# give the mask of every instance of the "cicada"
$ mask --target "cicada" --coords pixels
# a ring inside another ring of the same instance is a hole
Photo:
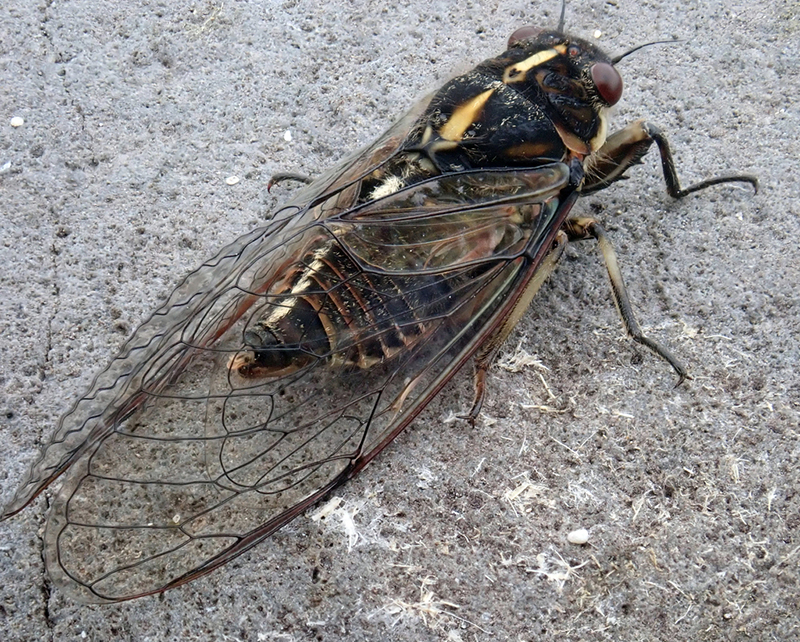
[[[569,217],[577,198],[612,185],[656,143],[669,195],[677,198],[719,182],[758,183],[748,175],[720,177],[681,189],[666,138],[655,126],[639,120],[609,136],[607,110],[621,99],[623,83],[612,59],[589,42],[564,34],[563,21],[555,31],[526,27],[513,33],[504,52],[451,81],[418,104],[378,139],[302,189],[262,227],[245,234],[187,276],[69,410],[4,513],[5,519],[21,510],[56,479],[63,479],[51,506],[44,535],[46,566],[53,580],[69,596],[84,602],[113,602],[164,591],[212,571],[258,543],[357,473],[392,441],[470,359],[475,363],[475,400],[468,416],[474,419],[480,410],[488,366],[571,240],[594,238],[600,242],[620,314],[629,333],[669,362],[682,379],[687,374],[671,352],[643,335],[632,313],[612,247],[597,220]]]

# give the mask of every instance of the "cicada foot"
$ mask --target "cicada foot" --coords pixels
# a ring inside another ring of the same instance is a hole
[[[457,415],[457,418],[466,421],[474,428],[477,418],[481,411],[485,397],[486,391],[486,375],[492,362],[480,361],[476,358],[474,374],[474,398],[473,403],[467,414]]]

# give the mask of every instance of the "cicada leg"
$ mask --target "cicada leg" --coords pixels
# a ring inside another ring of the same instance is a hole
[[[759,180],[754,176],[745,174],[711,178],[692,185],[686,188],[681,188],[675,167],[674,158],[665,135],[656,126],[640,120],[632,123],[610,136],[589,162],[585,182],[580,191],[583,195],[602,189],[621,179],[628,168],[635,164],[639,164],[653,143],[657,145],[660,153],[664,178],[669,195],[675,198],[679,198],[714,185],[732,182],[741,182],[750,184],[757,193]]]
[[[645,336],[636,320],[617,259],[616,253],[602,226],[596,220],[589,218],[576,218],[565,221],[564,230],[570,241],[581,240],[592,238],[596,240],[602,253],[611,284],[612,294],[619,314],[626,330],[633,340],[645,346],[669,363],[680,377],[677,386],[690,377],[683,366],[669,350],[655,341]]]
[[[268,182],[267,190],[269,193],[276,184],[290,180],[306,184],[313,182],[313,179],[305,175],[297,173],[288,172],[286,173],[276,173],[271,176]]]
[[[500,349],[510,333],[524,314],[538,291],[555,269],[568,242],[568,236],[563,231],[559,231],[552,249],[544,258],[519,298],[512,312],[498,327],[494,332],[484,343],[476,353],[474,359],[474,400],[470,411],[465,415],[459,416],[474,425],[483,404],[486,390],[486,376]]]

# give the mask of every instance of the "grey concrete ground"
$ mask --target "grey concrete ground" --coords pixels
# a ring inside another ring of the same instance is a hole
[[[671,345],[695,378],[678,389],[667,365],[631,346],[614,312],[598,253],[589,243],[574,247],[512,336],[503,360],[492,372],[487,403],[475,429],[448,419],[468,406],[472,381],[464,372],[374,464],[338,493],[340,508],[321,522],[304,515],[265,543],[211,576],[158,597],[109,606],[81,606],[65,600],[43,572],[41,530],[48,509],[46,497],[0,527],[0,625],[6,639],[101,640],[784,640],[799,639],[800,479],[798,342],[800,191],[796,148],[800,135],[800,5],[794,0],[570,1],[567,27],[615,53],[644,42],[678,36],[683,44],[640,51],[619,65],[627,87],[614,122],[646,117],[669,133],[684,182],[741,170],[759,174],[763,190],[756,196],[739,186],[713,188],[676,203],[666,196],[655,157],[631,173],[631,180],[583,201],[578,210],[604,219],[614,238],[640,320],[652,336]],[[510,32],[524,23],[555,25],[559,8],[556,0],[473,2],[256,2],[112,2],[76,0],[7,4],[0,15],[0,420],[2,500],[8,499],[57,419],[136,326],[186,271],[265,218],[290,189],[266,193],[267,177],[278,171],[320,172],[347,152],[369,142],[416,99],[452,74],[501,51]],[[567,533],[581,527],[590,531],[587,545],[568,544]]]

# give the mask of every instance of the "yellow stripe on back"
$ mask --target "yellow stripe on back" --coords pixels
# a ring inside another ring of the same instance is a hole
[[[495,87],[485,91],[464,103],[455,109],[453,113],[446,123],[440,128],[439,133],[444,139],[457,142],[461,140],[464,134],[471,125],[478,120],[485,104],[495,91]]]
[[[503,83],[508,84],[524,81],[529,70],[542,64],[554,58],[559,55],[566,53],[566,47],[563,45],[557,45],[556,47],[541,51],[529,57],[506,68],[503,77]]]

